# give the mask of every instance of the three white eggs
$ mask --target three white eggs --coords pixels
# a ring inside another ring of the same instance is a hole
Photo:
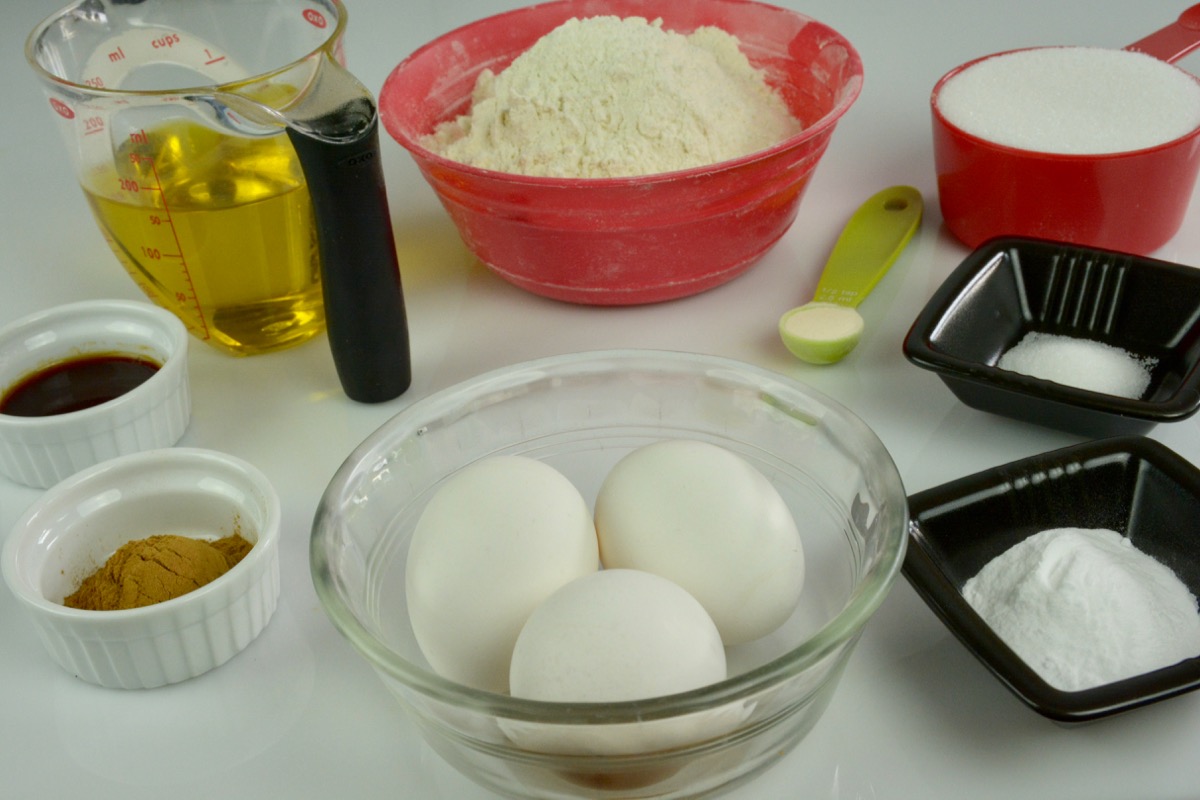
[[[740,456],[706,441],[666,439],[633,450],[613,466],[596,495],[594,518],[582,496],[567,478],[546,463],[523,456],[499,456],[480,460],[452,475],[434,494],[415,527],[406,568],[406,594],[410,621],[419,646],[436,673],[471,687],[535,699],[566,702],[617,702],[688,691],[726,678],[725,648],[765,636],[788,619],[798,603],[804,581],[804,554],[799,531],[786,503],[766,477]]]

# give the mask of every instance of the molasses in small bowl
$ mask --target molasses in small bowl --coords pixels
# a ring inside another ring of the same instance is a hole
[[[182,437],[190,418],[190,392],[187,369],[187,330],[170,312],[144,302],[97,300],[67,304],[31,314],[0,329],[0,476],[31,487],[46,488],[83,469],[110,458],[139,451],[172,446]]]

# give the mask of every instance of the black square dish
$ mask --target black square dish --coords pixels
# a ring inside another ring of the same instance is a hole
[[[1172,569],[1194,596],[1200,594],[1200,470],[1160,443],[1143,437],[1127,436],[1092,441],[1003,465],[911,495],[909,541],[903,572],[911,585],[958,639],[1018,698],[1042,715],[1063,724],[1091,721],[1200,688],[1200,656],[1131,678],[1076,692],[1062,691],[1049,684],[1010,649],[970,606],[962,594],[963,585],[992,559],[1029,536],[1053,527],[1104,528],[1126,535],[1136,547]]]
[[[1200,269],[1127,254],[1029,238],[1005,237],[986,242],[969,255],[936,291],[914,323],[903,344],[904,355],[915,365],[935,372],[963,403],[973,408],[1087,436],[1143,433],[1158,423],[1185,419],[1200,407]],[[1095,340],[1156,361],[1148,388],[1138,400],[1078,388],[998,368],[999,358],[1031,331]]]

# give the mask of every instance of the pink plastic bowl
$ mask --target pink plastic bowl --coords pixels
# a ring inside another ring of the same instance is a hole
[[[944,118],[938,106],[938,96],[946,83],[971,66],[1001,53],[970,61],[943,76],[932,91],[933,142],[940,206],[948,230],[972,249],[995,236],[1008,235],[1057,240],[1090,247],[1146,255],[1164,245],[1182,226],[1200,167],[1200,128],[1170,142],[1143,149],[1115,153],[1070,155],[1046,153],[1005,146],[967,133]]]
[[[694,294],[726,282],[747,269],[779,239],[795,219],[799,201],[839,119],[856,100],[862,85],[862,61],[842,35],[808,17],[777,7],[740,0],[562,0],[512,11],[463,26],[422,47],[392,70],[380,93],[380,111],[386,129],[412,156],[451,217],[469,249],[496,274],[529,291],[561,300],[594,305],[621,305],[662,301]],[[763,70],[805,127],[799,134],[759,153],[705,167],[641,177],[601,179],[560,179],[522,176],[467,166],[435,155],[419,143],[437,124],[467,112],[476,77],[486,67],[497,73],[549,31],[571,18],[600,15],[662,17],[664,28],[685,33],[709,24],[737,36],[750,62]]]

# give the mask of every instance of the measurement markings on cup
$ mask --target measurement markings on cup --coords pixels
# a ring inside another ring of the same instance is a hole
[[[176,290],[175,299],[181,305],[190,305],[193,309],[199,324],[198,339],[207,340],[211,335],[203,308],[200,303],[171,212],[170,205],[160,179],[154,157],[134,152],[129,155],[135,165],[143,165],[153,179],[152,186],[121,178],[122,189],[135,192],[146,191],[158,194],[162,213],[154,212],[148,214],[148,222],[153,227],[166,226],[175,245],[175,252],[165,252],[160,248],[147,243],[140,244],[141,253],[144,258],[151,261],[177,260],[182,278],[186,285],[185,290]],[[143,130],[130,134],[130,141],[136,145],[148,145],[150,141]]]

